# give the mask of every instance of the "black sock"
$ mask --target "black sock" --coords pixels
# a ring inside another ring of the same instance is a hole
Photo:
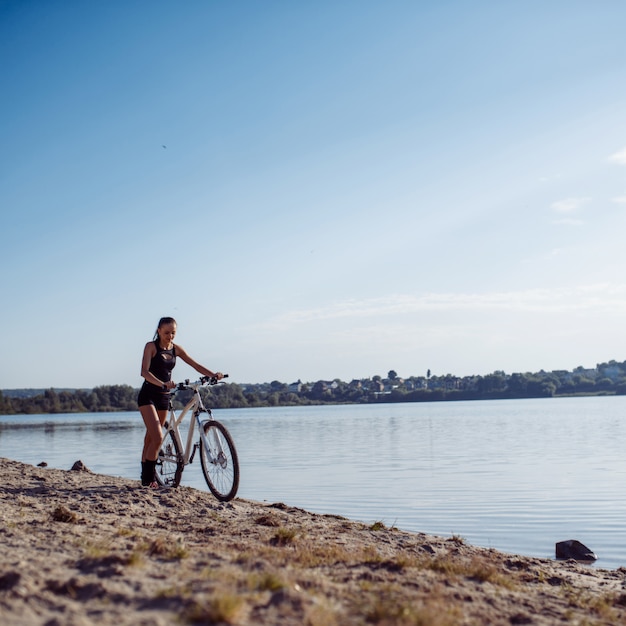
[[[141,482],[143,486],[148,486],[155,481],[155,475],[156,461],[151,461],[147,460],[142,462]]]

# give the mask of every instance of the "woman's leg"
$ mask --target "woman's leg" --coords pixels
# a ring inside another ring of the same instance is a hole
[[[142,455],[141,457],[142,463],[146,460],[147,456],[146,456],[149,445],[150,440],[147,430],[144,439],[144,443],[142,451]]]
[[[157,412],[159,419],[159,421],[162,428],[164,425],[169,411],[167,410],[158,410]]]
[[[167,411],[157,411],[154,405],[144,405],[139,408],[146,427],[146,434],[144,440],[144,445],[142,455],[142,461],[156,461],[163,439],[162,428],[162,424],[165,422]]]

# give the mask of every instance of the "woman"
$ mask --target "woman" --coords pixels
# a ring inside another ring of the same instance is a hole
[[[193,360],[181,346],[173,343],[177,327],[176,321],[171,317],[162,317],[159,322],[153,341],[147,343],[144,349],[141,370],[141,376],[145,379],[138,396],[138,406],[146,427],[142,458],[141,482],[143,486],[158,487],[155,477],[156,462],[163,438],[162,428],[169,408],[170,390],[176,387],[176,383],[171,380],[171,373],[179,357],[204,376],[224,378],[220,371],[215,373]]]

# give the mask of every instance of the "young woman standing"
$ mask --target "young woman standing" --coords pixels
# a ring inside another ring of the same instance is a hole
[[[138,406],[146,427],[142,458],[141,483],[145,486],[158,487],[154,476],[157,458],[163,439],[162,427],[166,419],[170,397],[170,390],[176,387],[176,383],[170,378],[178,356],[202,375],[222,379],[223,373],[213,372],[192,359],[182,347],[173,342],[177,328],[177,324],[173,317],[163,317],[159,321],[153,341],[148,342],[144,348],[140,375],[145,379],[138,396]]]

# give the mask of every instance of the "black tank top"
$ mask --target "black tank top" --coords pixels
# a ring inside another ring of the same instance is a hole
[[[158,339],[154,341],[156,349],[156,354],[152,357],[149,368],[149,371],[159,379],[165,383],[171,380],[171,373],[176,363],[175,346],[168,350],[160,348]]]

